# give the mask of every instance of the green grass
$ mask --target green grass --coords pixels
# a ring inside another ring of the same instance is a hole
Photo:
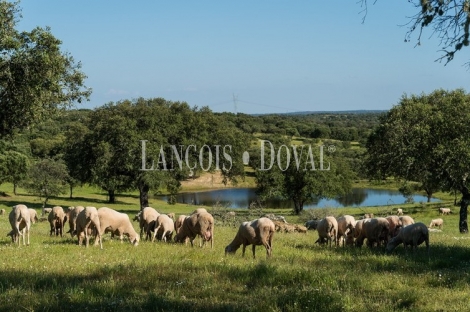
[[[406,252],[400,245],[392,255],[385,255],[382,249],[354,248],[325,248],[315,244],[317,233],[276,233],[273,242],[273,257],[267,260],[262,246],[256,247],[257,259],[251,258],[251,247],[247,247],[246,258],[241,258],[241,249],[233,256],[225,257],[224,248],[234,237],[239,222],[256,218],[255,212],[237,210],[237,220],[222,220],[225,210],[207,207],[216,217],[214,249],[142,241],[137,247],[111,239],[106,235],[103,243],[104,249],[79,247],[76,240],[66,236],[62,238],[49,236],[49,225],[44,221],[32,225],[30,246],[14,246],[6,235],[10,228],[7,216],[0,216],[0,233],[4,233],[0,239],[0,311],[60,311],[83,310],[110,311],[392,311],[465,311],[470,304],[470,236],[458,233],[458,212],[445,217],[443,232],[431,232],[431,253],[429,259],[422,245],[416,254]],[[85,187],[76,190],[76,199],[60,197],[51,200],[51,205],[79,205],[107,206],[127,213],[132,217],[138,210],[138,198],[133,194],[117,197],[118,203],[111,205],[105,203],[106,197],[96,189]],[[416,220],[426,223],[438,216],[436,205],[414,204],[401,207]],[[386,213],[394,207],[316,209],[317,214],[351,214],[358,216],[366,211],[378,214]],[[20,189],[20,196],[0,197],[0,207],[10,211],[13,204],[20,203],[39,209],[40,203],[35,197],[26,195]],[[160,212],[190,213],[194,208],[190,205],[171,205],[153,200],[150,204]],[[290,215],[288,210],[272,210],[287,217],[289,222],[302,223],[311,216],[306,212],[300,216]],[[10,192],[9,185],[1,185],[0,191]]]

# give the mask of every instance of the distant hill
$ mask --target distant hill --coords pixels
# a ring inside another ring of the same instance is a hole
[[[255,114],[251,114],[252,116],[273,115],[302,115],[323,114],[378,114],[387,112],[389,110],[344,110],[342,111],[300,111],[296,112],[278,113]]]

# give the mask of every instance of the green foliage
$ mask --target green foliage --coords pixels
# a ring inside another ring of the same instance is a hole
[[[31,193],[43,199],[43,208],[47,205],[48,200],[53,196],[61,195],[65,190],[65,186],[67,182],[68,174],[66,166],[63,162],[50,159],[43,159],[33,164],[28,172],[29,180],[25,182],[24,187]]]
[[[11,135],[17,130],[25,129],[37,122],[58,113],[59,109],[69,107],[76,101],[80,102],[88,98],[92,91],[82,85],[86,77],[80,70],[81,64],[75,62],[71,55],[60,51],[61,42],[51,34],[50,29],[37,27],[31,31],[20,32],[15,28],[21,15],[18,2],[12,2],[0,0],[0,112],[0,137]]]

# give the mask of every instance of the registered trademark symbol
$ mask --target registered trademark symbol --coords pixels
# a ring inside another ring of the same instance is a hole
[[[334,145],[330,145],[327,147],[328,151],[328,152],[332,153],[336,151],[336,146]]]

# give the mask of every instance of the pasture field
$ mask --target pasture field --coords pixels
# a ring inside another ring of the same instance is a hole
[[[233,238],[241,221],[255,219],[260,211],[237,210],[236,220],[222,218],[225,209],[207,207],[216,215],[213,250],[208,245],[202,248],[170,243],[142,241],[136,248],[127,242],[122,243],[105,235],[103,251],[96,247],[78,247],[76,239],[67,234],[63,237],[50,237],[48,221],[40,221],[31,227],[31,246],[14,246],[6,235],[10,230],[8,215],[13,204],[24,203],[41,213],[39,199],[26,195],[20,190],[19,196],[0,197],[0,209],[6,209],[7,214],[0,217],[0,311],[290,311],[465,311],[470,305],[470,236],[458,232],[458,213],[445,216],[443,232],[430,232],[431,249],[430,256],[426,254],[424,246],[420,246],[417,253],[406,252],[401,245],[390,255],[385,255],[383,249],[325,247],[314,244],[318,236],[316,232],[300,233],[276,233],[273,242],[273,257],[267,260],[263,246],[256,247],[256,259],[251,258],[251,246],[247,247],[245,259],[241,255],[241,247],[234,256],[224,256],[224,248]],[[138,209],[138,198],[133,195],[118,196],[116,205],[107,205],[103,195],[91,188],[77,189],[74,199],[62,197],[52,199],[50,205],[72,206],[79,205],[105,206],[128,213],[132,220]],[[437,207],[424,205],[405,205],[403,210],[416,220],[429,224],[430,219],[438,217]],[[372,207],[366,209],[350,208],[316,210],[316,214],[352,214],[357,218],[365,212],[387,213],[390,207]],[[171,205],[156,201],[150,204],[160,212],[190,213],[195,206],[183,205]],[[309,215],[293,216],[287,210],[262,210],[285,215],[289,223],[304,223]],[[0,190],[10,194],[10,185],[1,185]],[[134,222],[134,227],[138,232],[138,224]],[[459,207],[451,207],[456,212]]]

